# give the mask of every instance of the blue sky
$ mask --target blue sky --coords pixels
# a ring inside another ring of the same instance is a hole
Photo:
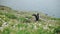
[[[0,0],[0,4],[3,5],[5,5],[17,10],[32,10],[37,11],[41,11],[50,15],[55,15],[56,17],[60,17],[59,13],[60,15],[60,0]]]

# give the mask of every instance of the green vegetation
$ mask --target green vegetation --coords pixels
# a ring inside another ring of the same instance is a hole
[[[0,34],[56,34],[60,32],[60,18],[54,18],[53,16],[53,18],[46,15],[40,12],[39,11],[40,16],[40,20],[39,21],[35,21],[35,18],[31,15],[37,12],[29,12],[19,11],[11,10],[13,9],[7,10],[8,6],[7,8],[6,7],[3,8],[6,8],[6,9],[3,10],[2,11],[0,7]]]
[[[5,15],[9,18],[14,19],[18,18],[16,16],[12,14],[7,13]]]

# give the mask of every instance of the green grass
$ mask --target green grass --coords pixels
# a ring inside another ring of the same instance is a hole
[[[40,20],[36,22],[33,16],[31,15],[36,12],[21,12],[23,11],[19,12],[18,11],[16,12],[15,10],[11,10],[7,11],[6,9],[6,11],[2,10],[0,10],[0,34],[56,34],[58,30],[59,32],[60,30],[60,18],[53,18],[55,17],[52,18],[48,16],[44,15],[46,14],[40,13],[40,17],[43,19],[45,19],[43,20],[41,20],[40,18]],[[47,21],[43,21],[45,20],[46,20]],[[6,25],[6,23],[7,23],[7,24]]]
[[[18,18],[16,16],[12,14],[7,13],[5,15],[9,18],[14,19]]]

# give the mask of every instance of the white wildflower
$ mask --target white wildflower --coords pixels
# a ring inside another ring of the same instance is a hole
[[[2,25],[2,27],[8,26],[7,22],[4,22]]]
[[[3,27],[0,27],[0,30],[3,31]]]
[[[34,25],[36,24],[31,24]]]
[[[29,18],[24,18],[27,19]]]
[[[6,25],[8,23],[6,22],[3,24]]]
[[[51,32],[55,31],[53,30],[55,29],[51,29]]]
[[[28,23],[27,25],[30,27],[32,27],[32,25]]]
[[[44,26],[43,29],[48,29],[48,27],[46,26]]]
[[[36,22],[35,25],[37,24]]]
[[[1,21],[1,17],[0,19]]]
[[[39,24],[40,27],[42,24]]]
[[[30,25],[28,22],[27,25]]]
[[[49,26],[52,26],[50,23]]]
[[[13,25],[13,29],[14,28],[17,26]]]
[[[4,28],[0,27],[0,31],[1,30]]]
[[[21,30],[22,30],[21,26],[20,29]]]
[[[35,24],[34,29],[37,29],[37,26]]]
[[[24,30],[26,28],[24,27],[20,27],[20,30]]]

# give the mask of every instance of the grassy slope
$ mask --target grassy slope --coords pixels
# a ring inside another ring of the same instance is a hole
[[[37,12],[27,12],[21,11],[17,11],[10,9],[10,10],[5,7],[3,7],[7,9],[3,10],[0,8],[0,34],[55,34],[56,32],[54,31],[60,29],[60,18],[56,18],[48,16],[40,12],[39,11],[40,15],[40,20],[37,22],[36,23],[34,19],[36,19],[31,15]]]

